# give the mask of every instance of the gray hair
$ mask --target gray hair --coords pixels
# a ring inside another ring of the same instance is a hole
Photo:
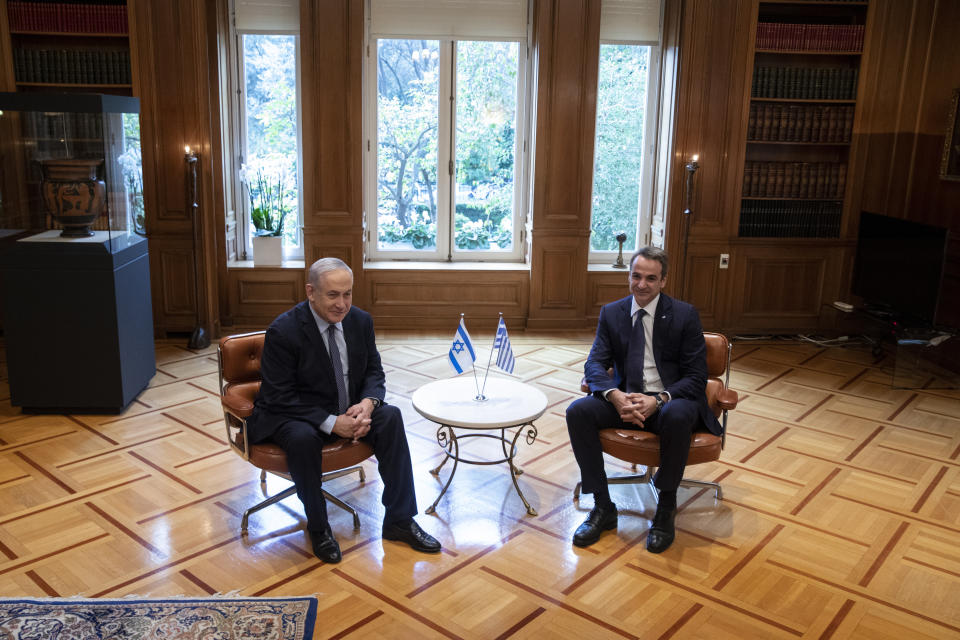
[[[666,277],[668,269],[668,257],[666,251],[660,248],[652,246],[646,246],[635,252],[630,259],[629,264],[631,269],[637,257],[642,257],[649,260],[657,260],[661,265],[661,278]]]
[[[345,270],[350,273],[351,277],[353,276],[352,270],[345,262],[338,258],[329,257],[327,258],[322,258],[313,263],[309,269],[308,282],[316,288],[319,287],[321,278],[327,273],[338,270]]]

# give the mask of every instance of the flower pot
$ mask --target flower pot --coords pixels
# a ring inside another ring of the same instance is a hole
[[[44,176],[41,188],[44,203],[48,212],[63,228],[62,237],[86,237],[94,235],[90,227],[99,217],[103,211],[105,203],[105,183],[98,179],[96,173],[98,166],[102,163],[102,159],[52,159],[41,162]]]
[[[282,264],[282,236],[254,236],[252,240],[253,244],[253,254],[255,266],[278,266]]]

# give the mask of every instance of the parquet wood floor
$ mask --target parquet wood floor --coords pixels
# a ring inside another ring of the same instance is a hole
[[[216,351],[191,352],[173,341],[156,344],[158,371],[149,388],[121,415],[24,415],[10,405],[5,368],[0,383],[0,595],[100,597],[190,595],[236,592],[247,595],[320,595],[317,638],[960,638],[960,391],[891,388],[891,358],[874,359],[867,350],[825,348],[790,342],[736,343],[731,385],[741,393],[740,408],[731,415],[726,448],[720,462],[690,468],[687,475],[723,482],[724,501],[700,490],[681,490],[678,539],[662,556],[646,553],[643,542],[655,508],[647,489],[617,485],[611,491],[621,510],[619,527],[588,549],[575,549],[569,538],[592,504],[571,500],[578,474],[566,436],[563,410],[575,396],[592,335],[537,336],[512,335],[519,377],[543,390],[550,402],[534,445],[520,445],[521,487],[539,515],[527,516],[503,466],[462,467],[435,514],[417,519],[444,544],[444,553],[429,557],[380,539],[380,482],[372,460],[363,486],[352,476],[330,482],[330,488],[359,507],[363,526],[355,532],[348,514],[331,507],[331,523],[345,554],[340,565],[325,565],[311,555],[299,503],[295,497],[252,516],[248,537],[239,535],[239,514],[263,494],[256,471],[227,448],[217,395]],[[427,471],[441,460],[434,425],[417,416],[408,399],[420,384],[449,374],[444,361],[449,336],[383,332],[379,339],[388,381],[388,400],[403,408],[422,510],[433,501],[450,466],[437,479]],[[272,494],[287,485],[270,478],[266,490]],[[608,470],[628,469],[611,459]]]

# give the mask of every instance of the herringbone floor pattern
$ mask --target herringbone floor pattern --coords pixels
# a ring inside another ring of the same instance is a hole
[[[215,349],[195,353],[171,342],[157,343],[158,372],[147,390],[121,415],[24,415],[10,405],[5,369],[0,384],[0,596],[202,595],[235,591],[247,595],[320,595],[317,638],[918,638],[957,638],[960,625],[960,391],[891,388],[891,356],[875,360],[868,350],[825,348],[791,342],[735,344],[732,384],[742,398],[731,419],[722,461],[688,469],[688,476],[721,481],[725,494],[721,502],[705,491],[681,490],[677,542],[660,557],[645,552],[643,542],[655,507],[646,489],[622,485],[611,490],[621,510],[619,527],[588,549],[574,549],[569,537],[592,503],[571,500],[578,474],[565,433],[564,409],[575,396],[592,335],[513,335],[518,377],[539,387],[550,400],[534,445],[520,444],[521,486],[539,515],[527,516],[503,466],[462,467],[434,516],[420,515],[418,521],[444,543],[444,553],[428,557],[379,538],[381,486],[372,460],[363,486],[352,476],[332,481],[329,487],[359,507],[363,523],[356,532],[347,513],[330,508],[332,525],[345,553],[341,565],[324,565],[311,555],[296,497],[252,516],[249,536],[239,535],[239,514],[263,495],[256,471],[227,448],[218,398]],[[449,337],[384,332],[379,337],[391,402],[400,406],[406,418],[421,510],[433,501],[449,468],[437,479],[427,471],[440,461],[435,425],[420,418],[408,403],[413,390],[427,381],[450,375],[444,361]],[[270,478],[265,491],[273,493],[287,485]],[[608,471],[628,470],[611,459]]]

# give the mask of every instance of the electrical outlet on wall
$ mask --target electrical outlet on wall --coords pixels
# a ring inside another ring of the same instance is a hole
[[[729,265],[729,261],[730,259],[729,254],[723,252],[720,256],[719,269],[728,269]]]

